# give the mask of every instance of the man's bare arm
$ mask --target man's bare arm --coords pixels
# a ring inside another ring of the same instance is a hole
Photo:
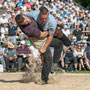
[[[44,46],[40,49],[40,53],[44,53],[45,52],[47,47],[48,47],[51,42],[53,38],[53,34],[50,34]]]
[[[43,31],[45,32],[40,31],[40,38],[44,38],[48,36],[48,31]]]

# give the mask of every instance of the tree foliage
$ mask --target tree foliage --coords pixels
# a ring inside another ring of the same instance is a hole
[[[75,2],[81,5],[89,10],[90,10],[90,0],[74,0]]]

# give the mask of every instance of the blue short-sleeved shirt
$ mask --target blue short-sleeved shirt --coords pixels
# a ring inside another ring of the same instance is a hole
[[[17,3],[21,8],[23,6],[23,2],[17,2]]]
[[[26,16],[30,16],[30,17],[34,18],[40,28],[41,31],[45,31],[48,30],[50,34],[54,34],[54,33],[56,29],[57,23],[54,17],[54,15],[53,17],[50,13],[49,16],[49,17],[46,23],[47,24],[43,24],[40,20],[40,10],[36,10],[34,11],[33,11],[26,13]]]

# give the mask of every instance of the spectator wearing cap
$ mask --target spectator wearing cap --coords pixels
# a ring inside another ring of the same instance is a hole
[[[68,21],[67,16],[66,14],[64,19],[63,20],[65,25],[67,21]]]
[[[72,22],[70,17],[69,17],[67,22],[66,23],[69,29],[71,28],[72,25],[73,27],[73,22]]]
[[[2,14],[2,17],[0,19],[0,24],[2,24],[7,23],[8,25],[8,19],[5,14]]]
[[[8,21],[10,17],[11,19],[11,15],[10,10],[7,10],[6,16],[8,19]]]
[[[76,3],[75,6],[75,10],[79,12],[80,9]]]
[[[17,2],[15,1],[17,0],[11,0],[9,3],[9,7],[11,8],[8,8],[12,10],[12,8],[15,8]]]
[[[58,20],[57,21],[58,24],[63,26],[64,25],[64,21],[63,21],[62,17],[57,17]]]
[[[70,40],[70,32],[67,26],[68,25],[64,25],[64,29],[62,31]]]
[[[8,8],[8,4],[9,5],[7,0],[3,0],[5,1],[2,3],[4,3],[4,7],[7,8]]]
[[[51,13],[52,11],[54,15],[55,13],[56,15],[56,11],[53,5],[50,5],[49,9]]]
[[[15,19],[15,13],[12,13],[11,16],[12,17],[8,19],[9,23],[12,22],[15,24],[16,24]]]
[[[2,42],[3,46],[7,46],[7,42],[11,41],[10,40],[7,33],[6,35],[5,33],[5,38],[2,39]]]
[[[76,24],[76,20],[77,22],[76,16],[73,16],[72,20],[73,24],[77,25]]]
[[[12,22],[10,22],[8,28],[8,32],[10,41],[14,43],[15,45],[16,43],[16,37],[17,27],[15,26],[14,25]]]
[[[77,23],[75,24],[80,26],[81,24],[81,22],[79,18],[77,18],[76,22]]]
[[[9,48],[5,48],[4,53],[4,57],[6,61],[6,67],[7,71],[10,71],[10,67],[8,66],[10,66],[10,62],[14,63],[13,67],[11,68],[16,68],[16,52],[14,44],[10,42],[7,42],[7,47]]]
[[[24,44],[26,44],[24,40],[23,41],[22,39],[21,44],[20,46],[16,48],[17,60],[18,66],[18,70],[21,70],[23,66],[22,67],[22,63],[25,63],[25,65],[28,60],[29,56],[30,53],[31,55],[30,49]]]

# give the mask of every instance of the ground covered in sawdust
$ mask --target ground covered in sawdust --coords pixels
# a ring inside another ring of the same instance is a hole
[[[24,73],[20,72],[16,72],[18,73],[0,73],[0,90],[90,90],[90,74],[77,74],[63,73],[59,73],[52,75],[49,76],[54,78],[56,82],[52,84],[44,85],[40,85],[33,83],[35,82],[23,83],[22,80],[22,74]],[[39,79],[41,75],[39,74],[41,73],[35,73],[35,76]]]

